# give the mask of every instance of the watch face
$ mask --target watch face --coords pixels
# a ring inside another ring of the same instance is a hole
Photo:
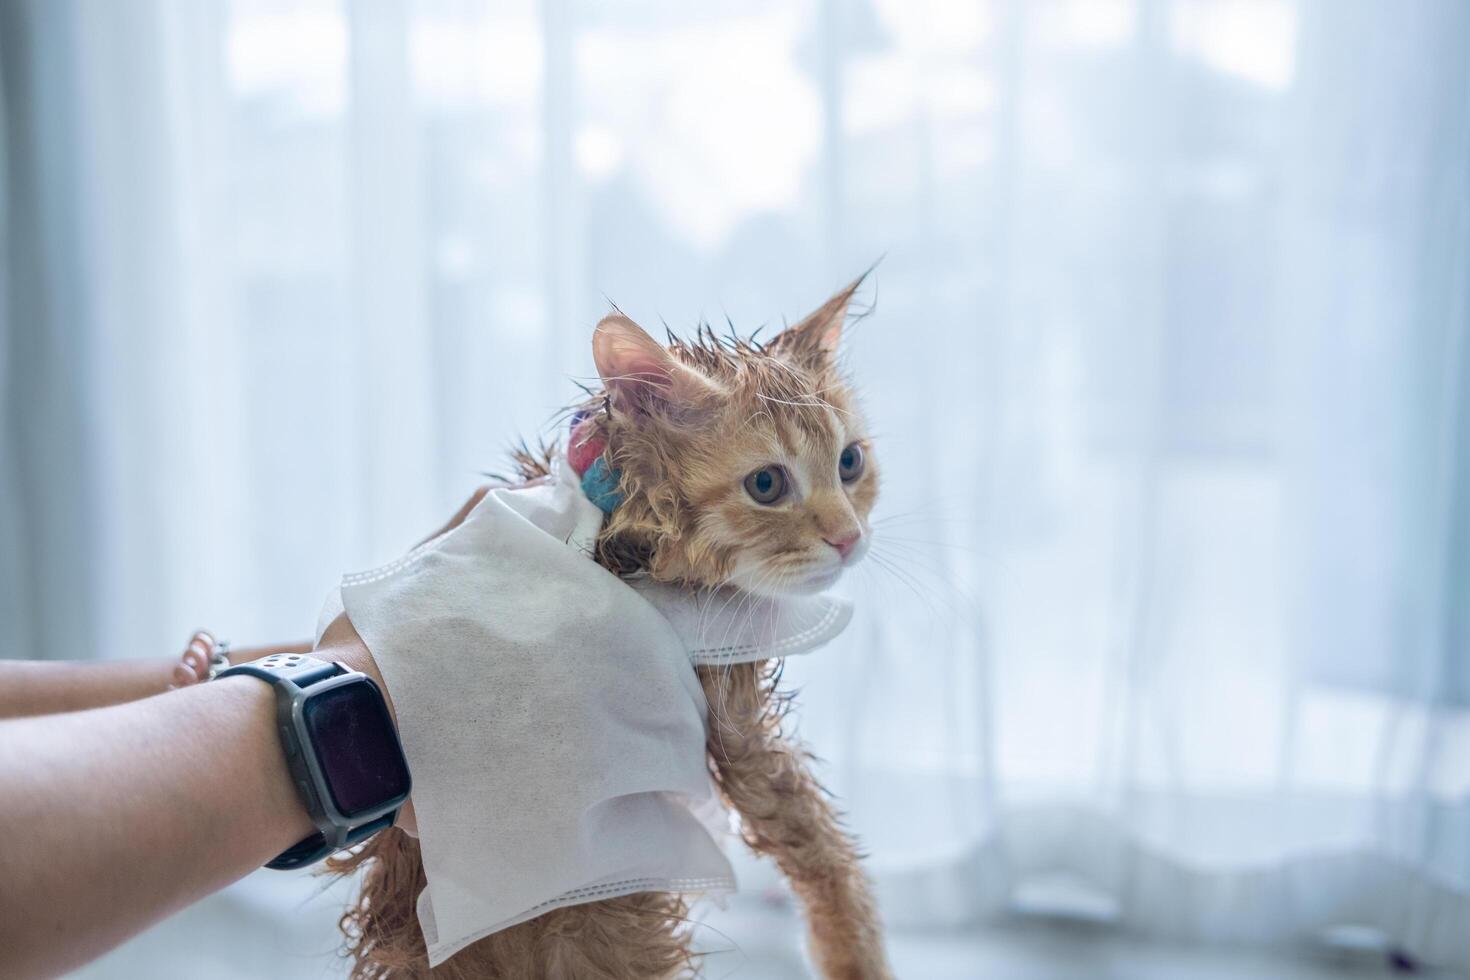
[[[318,762],[335,805],[348,818],[370,811],[408,792],[410,784],[409,773],[382,697],[371,682],[359,682],[329,689],[305,702],[303,715]]]

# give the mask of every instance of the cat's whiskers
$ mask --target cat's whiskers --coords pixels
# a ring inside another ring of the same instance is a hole
[[[797,585],[808,585],[813,577],[820,571],[831,574],[835,580],[847,566],[841,565],[835,567],[828,565],[824,568],[824,552],[803,548],[779,553],[769,560],[773,567],[777,568],[782,576],[779,586],[787,590]]]
[[[715,733],[715,740],[719,751],[728,762],[728,753],[724,745],[724,735],[728,732],[731,736],[739,737],[743,734],[735,727],[728,716],[720,717],[717,707],[712,709],[712,729]],[[735,593],[741,597],[741,604],[736,607],[731,622],[727,623],[725,636],[721,640],[719,647],[723,648],[734,626],[734,620],[740,616],[741,612],[748,608],[753,616],[753,602],[761,597],[757,592],[737,589]],[[728,660],[720,666],[716,689],[722,693],[716,704],[725,702],[723,685],[728,682],[734,661]],[[772,573],[767,569],[762,569],[755,581],[756,588],[763,589]]]
[[[911,573],[901,567],[890,557],[875,551],[870,554],[872,566],[888,573],[923,603],[930,612],[934,611],[930,605],[931,598],[921,587]]]
[[[707,613],[713,602],[714,596],[731,584],[733,578],[733,574],[711,589],[710,598],[703,605],[701,611],[701,619],[699,625],[699,635],[703,637],[707,619]],[[735,586],[725,597],[716,615],[722,615],[729,606],[729,604],[741,595],[742,590]]]
[[[761,408],[746,418],[737,432],[738,433],[753,427],[756,420],[763,417],[773,425],[775,422],[774,418],[767,409]]]
[[[980,554],[979,549],[972,545],[963,542],[949,541],[939,541],[923,538],[895,535],[888,528],[882,528],[881,532],[885,543],[897,546],[908,547],[921,551],[928,549],[941,549],[960,552],[974,557]]]
[[[937,540],[897,534],[889,527],[875,527],[870,534],[870,541],[891,550],[897,550],[911,553],[916,557],[924,559],[926,566],[935,567],[938,557],[951,557],[935,555],[935,551],[956,552],[973,557],[979,556],[981,552],[973,545],[963,541]]]
[[[720,608],[714,615],[722,616],[732,601],[739,599],[742,603],[748,601],[752,594],[731,585],[732,575],[708,589],[708,594],[702,603],[697,634],[704,643],[711,608],[721,589],[731,587],[729,592],[724,596]],[[718,733],[728,730],[734,734],[738,734],[729,724],[729,719],[718,717],[718,705],[724,701],[723,695],[715,702],[713,720]],[[719,678],[721,683],[728,678],[731,664],[727,662],[719,666]],[[722,650],[729,635],[731,625],[727,624],[726,631],[719,643],[714,645],[713,649]],[[764,587],[764,577],[756,579],[756,584],[760,587]],[[737,606],[736,616],[741,608]]]
[[[757,393],[757,397],[763,401],[799,408],[817,408],[829,410],[847,417],[853,417],[855,413],[847,409],[839,407],[820,397],[821,393],[836,387],[820,389],[805,396],[800,401],[784,399],[763,393]]]
[[[663,386],[659,381],[655,380],[652,376],[644,374],[629,374],[612,376],[602,379],[606,382],[629,382],[646,385],[652,388],[661,390]]]
[[[945,570],[928,560],[929,556],[917,549],[903,550],[894,542],[875,536],[868,552],[875,568],[881,570],[906,587],[919,600],[930,615],[946,614],[955,616],[974,603],[974,598],[956,587]]]

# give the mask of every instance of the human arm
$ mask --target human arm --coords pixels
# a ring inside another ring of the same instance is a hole
[[[82,710],[129,702],[168,690],[173,681],[173,669],[180,661],[164,658],[141,660],[98,662],[72,661],[22,661],[0,660],[0,718],[14,718]]]
[[[213,639],[202,633],[196,634],[180,658],[156,658],[114,661],[36,661],[0,660],[0,719],[69,712],[122,704],[202,680],[207,676],[208,656],[212,649]],[[234,662],[244,662],[279,652],[307,652],[312,648],[308,642],[233,650]]]
[[[0,975],[7,977],[50,976],[81,965],[157,921],[254,870],[314,830],[292,784],[276,730],[272,689],[252,677],[231,677],[120,705],[64,714],[0,721]],[[315,653],[380,679],[365,649],[344,619],[333,641]]]
[[[0,978],[50,976],[81,965],[170,914],[255,870],[314,830],[292,784],[276,729],[275,699],[270,687],[248,676],[182,687],[157,697],[159,671],[144,674],[150,688],[108,685],[107,678],[83,677],[106,665],[79,664],[74,675],[83,685],[58,701],[68,713],[0,720]],[[343,615],[326,630],[313,655],[365,673],[377,683],[396,722],[392,697],[359,635]],[[277,652],[307,651],[307,644],[232,651],[236,664]],[[482,488],[434,537],[456,527],[486,492]],[[397,825],[412,834],[417,832],[411,800],[399,813]],[[79,703],[105,690],[104,707]],[[21,675],[0,672],[0,686]],[[116,704],[135,689],[140,700]],[[147,661],[172,668],[178,661]],[[47,686],[34,682],[32,696]]]

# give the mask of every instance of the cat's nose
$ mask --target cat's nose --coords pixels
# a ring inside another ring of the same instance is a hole
[[[830,537],[823,537],[826,542],[837,550],[840,556],[845,559],[861,539],[861,531],[855,530],[840,536]]]

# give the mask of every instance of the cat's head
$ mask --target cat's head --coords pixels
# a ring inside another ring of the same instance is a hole
[[[838,370],[835,360],[855,282],[804,319],[764,343],[718,337],[704,327],[693,342],[673,340],[665,347],[621,313],[603,318],[593,337],[594,357],[606,391],[601,422],[611,463],[620,470],[624,501],[611,514],[599,544],[606,564],[623,569],[635,562],[658,579],[687,586],[733,585],[760,594],[821,591],[866,552],[870,532],[868,518],[878,491],[878,471],[865,424],[850,387]]]

